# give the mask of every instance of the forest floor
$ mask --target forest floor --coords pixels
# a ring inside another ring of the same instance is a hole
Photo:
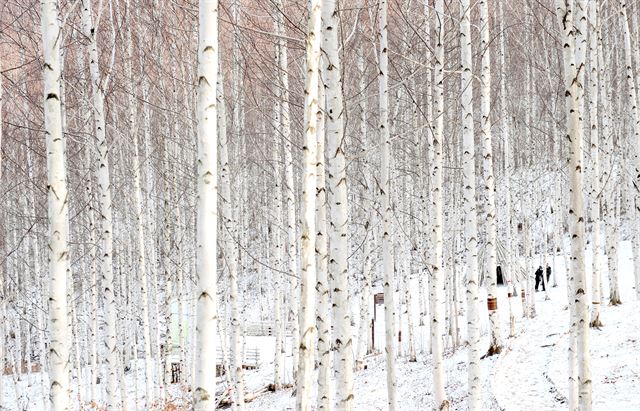
[[[536,317],[524,320],[520,300],[515,298],[516,334],[514,338],[503,338],[503,353],[482,359],[482,370],[485,381],[483,392],[483,410],[540,411],[563,410],[567,408],[568,366],[568,334],[569,316],[566,283],[563,277],[564,259],[556,256],[557,287],[549,287],[549,300],[545,299],[545,292],[536,292]],[[637,332],[640,312],[640,301],[636,301],[633,279],[633,268],[630,244],[623,241],[619,255],[620,287],[623,305],[614,307],[601,304],[601,316],[604,326],[600,329],[592,329],[590,335],[593,389],[593,410],[637,411],[640,403],[640,336]],[[418,354],[418,362],[408,362],[402,358],[398,360],[398,387],[399,409],[404,411],[435,409],[432,393],[432,369],[430,356]],[[355,410],[387,410],[386,373],[383,354],[369,359],[368,369],[355,373]],[[454,352],[449,349],[445,355],[446,391],[453,410],[466,410],[467,381],[466,364],[467,349],[463,346]],[[295,410],[295,392],[290,389],[262,396],[246,406],[248,410]],[[508,308],[506,288],[500,287],[499,306]],[[508,312],[504,309],[501,319],[503,333],[508,333]],[[586,253],[587,280],[590,285],[591,252]],[[487,325],[483,324],[483,345],[488,347]],[[608,295],[607,272],[603,271],[604,295]],[[461,326],[467,323],[461,318]]]
[[[545,301],[543,292],[537,293],[537,316],[526,320],[518,319],[516,337],[505,339],[503,353],[482,360],[483,375],[488,377],[483,390],[483,410],[533,411],[563,410],[567,408],[567,379],[568,311],[566,307],[566,288],[559,286],[550,290],[551,300]],[[623,305],[616,307],[603,306],[601,315],[604,325],[602,329],[591,331],[591,347],[593,382],[593,410],[607,410],[636,411],[640,402],[640,337],[637,332],[638,316],[640,304],[629,295]],[[398,363],[398,396],[401,410],[422,410],[435,409],[432,393],[432,370],[430,356],[419,356],[417,362],[408,362],[401,358]],[[386,378],[384,357],[379,355],[369,362],[368,369],[355,373],[355,410],[386,410]],[[445,360],[447,393],[453,410],[466,410],[466,349],[462,347],[455,352],[448,351]],[[262,396],[247,405],[247,410],[295,410],[294,391],[290,389]]]
[[[499,306],[506,308],[502,311],[503,350],[501,354],[485,358],[481,362],[484,381],[482,402],[484,410],[533,411],[562,410],[567,408],[567,366],[568,326],[567,293],[563,275],[558,275],[558,287],[549,287],[549,301],[543,292],[536,293],[536,318],[523,319],[520,300],[515,298],[516,336],[508,339],[508,306],[505,287],[500,287]],[[636,411],[640,402],[640,337],[637,332],[640,303],[635,298],[630,244],[623,241],[619,258],[622,305],[614,307],[603,304],[601,308],[602,329],[592,329],[590,334],[593,380],[593,410],[607,410]],[[398,358],[397,383],[400,410],[433,410],[431,357],[427,354],[418,354],[418,362],[409,362],[404,358]],[[355,373],[355,409],[364,411],[387,410],[386,373],[384,355],[378,355],[368,358],[367,369]],[[445,354],[446,390],[453,411],[466,409],[467,382],[466,363],[467,350],[464,345],[456,350],[448,349]],[[5,400],[9,410],[44,410],[41,392],[42,383],[40,374],[32,374],[30,380],[15,381],[11,376],[4,376]],[[261,344],[264,352],[262,366],[256,370],[245,372],[247,391],[254,392],[270,383],[273,377],[273,365],[267,360],[273,357],[273,341],[264,341],[259,338],[254,341],[249,339],[247,346]],[[264,411],[294,410],[295,406],[294,389],[286,389],[278,392],[264,394],[247,404],[247,410]],[[125,373],[129,410],[144,410],[144,364],[139,360],[131,372]],[[179,409],[187,410],[190,394],[184,385],[171,385],[167,395]],[[486,316],[483,312],[482,345],[488,347]],[[74,409],[80,409],[77,402],[77,379],[72,384]],[[291,363],[288,357],[286,364],[285,379],[290,380]],[[560,273],[564,272],[562,258],[555,260]],[[604,295],[608,295],[607,272],[603,273],[605,286]],[[465,319],[461,317],[462,339],[464,343]],[[82,410],[99,409],[83,405]],[[588,252],[586,267],[591,267]],[[486,302],[482,299],[481,306],[486,308]],[[590,268],[586,276],[590,283]]]

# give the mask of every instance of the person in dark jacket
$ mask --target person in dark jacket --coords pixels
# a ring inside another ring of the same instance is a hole
[[[536,292],[537,292],[540,285],[542,285],[542,291],[546,291],[543,277],[544,273],[543,269],[540,265],[535,273],[535,288]]]
[[[546,283],[548,284],[550,280],[551,274],[551,267],[548,265],[547,264],[546,271]]]

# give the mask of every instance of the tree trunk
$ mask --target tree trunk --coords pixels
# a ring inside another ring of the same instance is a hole
[[[468,407],[471,411],[480,410],[482,405],[481,396],[480,341],[480,323],[478,302],[479,298],[478,287],[478,261],[477,240],[478,236],[477,221],[476,194],[474,128],[472,103],[473,99],[472,82],[472,57],[470,19],[470,0],[461,0],[460,38],[461,48],[461,98],[463,151],[463,205],[465,216],[464,230],[465,240],[465,254],[467,270],[466,284],[467,288],[467,319],[468,357]]]
[[[309,17],[306,44],[306,66],[305,89],[303,155],[302,200],[301,280],[300,289],[299,335],[298,367],[296,397],[297,410],[306,411],[312,409],[311,398],[313,387],[314,357],[317,334],[315,317],[316,313],[316,265],[315,260],[316,226],[315,222],[317,141],[316,136],[317,126],[318,96],[322,0],[311,0],[309,6]]]
[[[436,0],[434,17],[435,21],[435,37],[436,41],[434,57],[434,89],[433,94],[435,101],[435,126],[433,136],[433,161],[431,171],[432,178],[431,182],[433,219],[432,243],[434,248],[431,269],[430,293],[431,307],[431,336],[430,340],[433,365],[433,388],[436,406],[438,410],[448,411],[450,404],[445,393],[445,374],[443,356],[443,330],[444,320],[442,312],[445,270],[443,264],[443,188],[444,114],[444,91],[443,84],[445,27],[444,22],[444,0]]]
[[[277,50],[279,54],[278,62],[279,62],[281,113],[281,122],[280,135],[284,143],[285,171],[286,217],[287,236],[286,251],[290,290],[288,302],[288,320],[292,327],[292,340],[293,370],[294,378],[298,368],[299,327],[298,312],[300,291],[298,281],[299,277],[296,259],[296,245],[297,241],[296,224],[295,186],[294,181],[293,146],[291,142],[291,127],[289,97],[289,74],[287,41],[282,37],[285,35],[284,16],[285,11],[284,0],[276,0],[276,15],[275,30],[279,37]]]
[[[62,124],[60,80],[61,76],[60,48],[59,6],[57,0],[42,1],[41,15],[44,62],[44,104],[47,163],[49,246],[49,324],[50,335],[49,356],[50,399],[51,410],[61,411],[70,409],[69,392],[69,379],[70,345],[68,331],[67,282],[67,272],[69,268],[69,225],[65,149],[65,137],[63,133]]]
[[[101,239],[101,246],[100,259],[102,278],[103,297],[105,310],[106,328],[106,336],[105,340],[107,371],[107,404],[109,409],[117,409],[120,405],[116,395],[118,388],[118,374],[117,370],[119,366],[116,333],[116,307],[113,265],[113,233],[111,189],[109,165],[109,149],[106,137],[106,126],[105,121],[103,80],[100,75],[98,46],[96,37],[97,27],[94,25],[91,6],[91,0],[83,0],[82,9],[83,24],[85,36],[89,39],[88,47],[90,60],[89,64],[91,77],[91,93],[93,100],[93,116],[95,128],[98,157],[97,180],[99,196]]]
[[[396,320],[394,290],[395,281],[394,264],[392,252],[393,242],[391,221],[392,217],[391,192],[391,141],[388,117],[389,113],[388,60],[387,19],[388,5],[387,0],[380,0],[378,4],[379,68],[379,116],[382,148],[381,183],[383,234],[382,243],[383,265],[384,302],[385,324],[385,342],[388,406],[389,411],[395,411],[398,407],[398,400],[396,394],[396,349],[395,326]]]
[[[323,76],[325,80],[326,98],[326,126],[328,169],[328,198],[330,206],[329,235],[329,278],[331,282],[333,314],[332,322],[333,328],[332,348],[335,354],[335,383],[340,389],[336,391],[336,408],[347,411],[353,409],[353,355],[347,256],[349,252],[348,235],[348,207],[345,150],[344,121],[345,111],[342,93],[341,63],[339,54],[338,33],[339,24],[336,0],[324,0],[322,4],[323,47],[324,55]]]
[[[218,64],[218,0],[200,0],[199,9],[198,72],[197,141],[198,152],[197,209],[197,247],[196,254],[197,276],[196,375],[194,386],[194,411],[211,411],[215,409],[216,356],[217,290],[217,172],[217,116],[216,91]]]
[[[239,316],[238,273],[238,250],[236,245],[237,221],[233,212],[233,198],[231,190],[231,182],[226,121],[226,100],[224,92],[224,83],[222,71],[218,75],[217,93],[218,119],[219,160],[220,170],[219,179],[220,183],[219,192],[222,222],[221,228],[220,241],[223,251],[224,259],[227,270],[229,289],[230,319],[231,324],[230,361],[231,368],[230,372],[234,390],[234,397],[232,397],[232,407],[242,409],[244,405],[244,389],[242,363],[241,330],[241,321]]]
[[[316,288],[318,299],[317,317],[318,337],[318,383],[317,406],[318,410],[333,410],[331,350],[331,331],[332,327],[331,308],[331,302],[328,271],[329,256],[328,252],[327,211],[327,199],[325,179],[325,117],[324,113],[325,107],[324,90],[326,86],[321,83],[319,87],[319,107],[317,113],[317,143],[316,147],[317,153],[316,171],[317,177],[316,204],[317,232],[316,242],[317,278]],[[321,58],[321,65],[325,60]],[[328,80],[325,73],[324,80]]]
[[[488,0],[481,0],[479,4],[480,10],[480,28],[481,36],[480,47],[482,51],[481,86],[480,94],[481,104],[481,130],[484,185],[483,189],[486,200],[486,250],[487,260],[485,276],[487,283],[487,304],[489,316],[490,328],[489,355],[501,353],[502,348],[497,297],[497,259],[496,255],[497,235],[495,196],[495,182],[493,172],[493,155],[491,129],[491,78],[489,10]]]
[[[280,157],[280,143],[276,141],[273,148],[273,170],[274,168],[273,187],[273,212],[272,223],[269,227],[272,241],[274,245],[273,256],[273,267],[277,270],[281,270],[283,265],[283,247],[281,231],[283,226],[282,209],[282,196],[281,175],[279,167]],[[284,283],[282,274],[278,272],[274,272],[274,286],[275,290],[274,313],[275,352],[274,357],[274,387],[276,391],[280,389],[282,385],[285,345],[286,342],[283,330],[282,290]],[[280,130],[280,117],[281,107],[277,97],[274,103],[274,130]],[[276,43],[276,48],[280,46]]]
[[[129,97],[129,128],[134,149],[133,158],[134,184],[136,211],[135,215],[137,231],[138,272],[137,276],[140,293],[142,313],[143,338],[145,361],[144,365],[145,371],[145,404],[147,408],[151,408],[153,403],[153,367],[151,352],[150,327],[149,314],[148,279],[146,267],[146,241],[144,231],[143,197],[141,183],[139,142],[136,123],[136,107],[135,92],[130,92]],[[132,90],[134,82],[131,64],[133,52],[132,39],[132,25],[130,21],[127,27],[127,49],[128,59],[125,60],[126,70]],[[92,394],[92,399],[96,398]]]
[[[582,120],[584,94],[583,89],[584,56],[586,52],[586,18],[585,1],[576,0],[574,10],[567,0],[557,0],[557,9],[563,33],[564,79],[567,122],[567,138],[570,142],[569,166],[570,182],[569,229],[571,244],[571,270],[574,281],[573,292],[571,298],[575,299],[575,325],[578,369],[578,385],[579,395],[577,407],[582,410],[591,410],[591,376],[589,346],[589,315],[587,298],[584,257],[585,229],[583,198],[583,178],[582,174],[583,164],[582,154],[583,136]]]
[[[588,5],[589,37],[589,64],[590,68],[589,85],[589,111],[590,127],[591,161],[592,165],[591,176],[591,202],[592,238],[592,306],[590,326],[596,328],[602,327],[599,308],[601,291],[600,286],[600,245],[601,241],[600,230],[600,196],[601,186],[600,182],[599,137],[598,112],[599,72],[598,62],[599,56],[600,24],[598,18],[598,2],[590,1]]]
[[[626,76],[628,88],[628,103],[631,107],[634,137],[632,144],[635,148],[633,153],[634,159],[634,182],[637,187],[640,186],[640,112],[638,108],[638,100],[633,67],[631,32],[628,19],[627,5],[626,0],[621,0],[621,14],[624,36],[624,50],[626,70]],[[636,294],[640,299],[640,250],[637,246],[640,242],[639,226],[636,217],[638,208],[632,200],[634,218],[629,219],[634,223],[632,229],[634,240],[633,260],[634,264],[634,276],[636,287]],[[618,295],[617,300],[611,299],[611,305],[616,305],[620,303]],[[637,203],[639,197],[636,188],[632,194],[635,198]],[[634,9],[633,13],[636,14],[638,11]]]
[[[503,138],[503,153],[504,169],[505,191],[505,246],[507,257],[505,264],[502,271],[507,284],[508,299],[509,307],[509,337],[514,337],[516,333],[515,323],[514,300],[518,295],[513,282],[513,270],[518,265],[513,263],[518,260],[513,258],[512,235],[512,227],[511,220],[513,213],[511,199],[511,157],[510,132],[507,105],[507,70],[506,63],[504,21],[503,5],[504,0],[498,1],[499,15],[498,19],[500,23],[499,29],[501,78],[500,85],[501,123]]]

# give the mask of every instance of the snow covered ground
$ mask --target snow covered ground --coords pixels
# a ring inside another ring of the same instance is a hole
[[[483,408],[487,410],[507,410],[540,411],[566,409],[567,385],[567,346],[568,312],[563,259],[557,256],[558,286],[550,289],[548,301],[542,292],[536,293],[536,306],[537,316],[533,319],[522,319],[520,299],[515,300],[516,323],[517,334],[515,338],[506,338],[508,330],[508,307],[505,288],[501,287],[499,299],[504,345],[503,354],[483,359],[482,366],[485,383],[483,393]],[[612,308],[603,303],[601,315],[604,326],[601,330],[591,330],[594,410],[639,410],[640,405],[640,337],[637,332],[640,303],[635,300],[635,295],[630,244],[623,241],[620,254],[620,274],[622,306]],[[424,410],[433,409],[431,360],[429,354],[418,354],[418,362],[410,363],[403,359],[398,360],[398,389],[401,410]],[[380,355],[369,359],[367,369],[355,374],[355,405],[357,410],[386,410],[386,379],[384,357]],[[40,374],[33,374],[30,383],[26,378],[16,383],[11,376],[4,376],[2,382],[5,388],[5,404],[9,404],[9,410],[45,410],[42,400]],[[455,351],[448,350],[445,357],[447,393],[453,410],[466,410],[466,349],[463,347]],[[246,372],[247,391],[255,391],[272,381],[273,367],[269,361],[273,356],[273,341],[270,337],[247,338],[247,347],[261,346],[263,364],[259,369]],[[294,389],[287,389],[279,392],[264,394],[247,405],[247,409],[258,411],[295,409]],[[138,361],[133,369],[125,375],[129,410],[143,410],[144,378],[143,362]],[[187,410],[190,393],[185,386],[173,385],[168,389],[168,396],[179,409]],[[483,343],[488,346],[486,315],[483,315]],[[72,383],[75,409],[79,409],[76,390],[77,384]],[[606,270],[603,274],[604,296],[608,295],[607,276]],[[285,378],[291,381],[290,356],[286,364],[288,369]],[[590,253],[587,253],[587,276],[590,281]]]
[[[487,410],[542,411],[567,409],[567,350],[569,315],[567,308],[567,295],[563,257],[557,256],[558,287],[549,287],[550,300],[546,301],[543,291],[536,294],[536,318],[523,320],[520,299],[516,299],[517,334],[515,338],[504,338],[503,354],[481,360],[485,378],[483,408]],[[622,242],[619,258],[622,306],[611,307],[604,303],[600,314],[605,326],[600,330],[591,330],[591,346],[593,381],[593,409],[631,411],[640,409],[640,338],[637,332],[640,303],[635,298],[631,249],[629,242]],[[400,358],[398,364],[398,386],[401,411],[434,409],[432,393],[432,370],[429,355],[419,355],[418,362],[410,363]],[[384,358],[379,356],[369,362],[368,369],[356,373],[355,392],[356,410],[386,410],[386,380]],[[448,352],[445,359],[446,368],[447,392],[453,410],[466,410],[466,350],[462,348],[454,352]],[[247,406],[248,410],[292,410],[295,406],[294,390],[286,390],[262,396]],[[501,287],[499,301],[502,310],[503,338],[508,334],[508,307],[506,289]],[[587,250],[587,275],[589,286],[591,277],[591,254]],[[603,271],[604,295],[608,295],[608,273]],[[487,346],[488,338],[485,331],[483,341]],[[483,331],[488,329],[483,315]]]

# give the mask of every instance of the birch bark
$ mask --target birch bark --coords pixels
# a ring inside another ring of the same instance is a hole
[[[67,184],[65,152],[65,139],[62,128],[61,96],[60,85],[61,78],[59,8],[58,0],[42,0],[41,5],[42,36],[44,59],[44,99],[45,129],[47,153],[48,217],[49,235],[49,320],[50,338],[49,355],[50,399],[51,409],[55,411],[68,410],[70,406],[69,395],[69,380],[70,346],[68,330],[67,283],[67,273],[69,269],[69,228]]]
[[[508,296],[509,310],[509,337],[514,337],[516,332],[515,325],[514,300],[517,294],[513,281],[513,274],[512,270],[516,266],[513,262],[512,249],[512,232],[511,219],[513,214],[511,198],[511,157],[510,132],[507,105],[507,74],[505,44],[505,34],[503,4],[504,0],[498,1],[500,29],[499,27],[500,65],[501,70],[500,93],[501,117],[501,125],[503,136],[503,154],[504,168],[505,190],[505,209],[506,213],[505,220],[505,247],[507,256],[503,273],[506,279]]]
[[[316,171],[317,178],[316,203],[317,234],[316,239],[317,277],[316,289],[318,297],[317,321],[318,331],[318,384],[317,407],[320,411],[333,409],[332,382],[331,343],[331,330],[332,326],[331,311],[331,303],[328,272],[328,259],[329,261],[327,230],[327,200],[325,178],[325,114],[324,91],[325,85],[321,83],[319,89],[319,105],[317,115],[317,143],[316,148],[317,152]],[[321,57],[321,66],[324,62]]]
[[[221,203],[222,232],[220,236],[228,276],[231,332],[230,354],[231,376],[234,387],[234,407],[244,408],[244,391],[242,363],[241,332],[241,321],[239,316],[238,295],[238,250],[236,245],[237,221],[232,210],[233,197],[231,191],[231,184],[228,145],[228,137],[226,123],[226,103],[224,91],[224,81],[221,71],[218,75],[217,91],[218,95],[218,124],[219,130],[218,134],[219,144],[220,184],[219,195]]]
[[[601,190],[600,177],[600,156],[598,115],[599,69],[598,63],[599,55],[600,24],[598,18],[598,2],[592,0],[588,4],[589,40],[589,111],[591,155],[592,164],[591,177],[591,194],[592,246],[592,305],[590,326],[597,328],[602,326],[599,309],[601,292],[600,287],[600,245],[601,241],[600,228],[600,194]]]
[[[330,205],[329,236],[329,278],[331,282],[332,316],[333,333],[332,346],[334,353],[335,384],[341,389],[336,390],[336,408],[347,411],[353,409],[353,353],[347,256],[349,251],[348,236],[348,207],[345,150],[344,120],[345,110],[342,93],[343,86],[338,41],[338,12],[336,0],[323,0],[322,5],[323,52],[324,50],[323,69],[326,92],[326,129],[328,165],[328,200]]]
[[[620,10],[622,22],[624,38],[624,51],[626,71],[626,77],[628,89],[628,103],[631,107],[634,137],[633,142],[635,149],[633,153],[634,161],[634,180],[636,187],[640,182],[640,112],[638,106],[638,101],[633,64],[633,54],[631,36],[631,32],[628,17],[627,4],[626,0],[620,1],[621,10]],[[640,297],[640,291],[637,286],[640,284],[640,249],[636,248],[633,252],[634,256],[634,275],[636,287],[636,295]],[[619,291],[617,287],[611,291],[610,304],[615,305],[620,303]],[[635,221],[632,229],[634,238],[638,238],[640,228],[637,221]],[[633,195],[638,203],[638,194],[635,189]],[[634,205],[633,215],[637,215],[637,207]],[[638,239],[634,244],[638,245]],[[637,13],[636,9],[633,13]],[[634,200],[630,203],[634,204]]]
[[[433,219],[432,243],[434,247],[433,254],[430,286],[432,299],[431,306],[431,349],[433,365],[433,387],[436,406],[438,410],[448,411],[450,405],[445,393],[445,376],[443,356],[443,330],[444,320],[442,310],[445,272],[443,264],[443,186],[444,110],[444,51],[445,29],[444,0],[436,0],[434,17],[435,21],[435,36],[436,40],[434,58],[434,89],[433,93],[435,110],[435,124],[433,136],[433,159],[431,172],[432,178],[432,209],[434,214]]]
[[[479,4],[480,10],[480,30],[481,34],[480,47],[482,51],[481,84],[480,94],[481,104],[481,130],[484,185],[483,189],[486,200],[486,242],[487,265],[488,269],[485,273],[487,284],[487,304],[490,326],[490,338],[488,354],[491,355],[500,353],[502,348],[497,297],[497,259],[496,255],[497,235],[495,196],[495,182],[493,172],[493,156],[491,126],[491,75],[489,11],[488,0],[481,0]]]
[[[109,161],[109,149],[106,134],[103,81],[100,74],[99,59],[97,40],[97,28],[94,24],[91,5],[91,0],[82,0],[82,14],[84,33],[88,39],[89,65],[91,77],[91,91],[93,106],[93,115],[99,164],[96,172],[99,196],[99,209],[101,236],[100,268],[102,276],[102,284],[106,323],[106,335],[105,340],[107,371],[107,403],[109,410],[119,408],[119,403],[116,394],[118,390],[118,349],[116,339],[116,304],[113,265],[113,237],[112,204]]]
[[[316,266],[315,259],[316,233],[315,214],[317,143],[316,139],[317,127],[318,95],[321,28],[321,0],[311,0],[309,4],[309,17],[306,42],[306,66],[305,89],[303,157],[302,198],[301,282],[300,286],[299,339],[299,353],[296,396],[297,410],[306,411],[312,409],[311,398],[313,387],[314,356],[317,333],[315,318],[316,312]]]
[[[194,411],[212,411],[216,408],[215,393],[215,370],[217,338],[216,334],[217,312],[217,254],[216,250],[217,232],[217,124],[216,88],[218,65],[218,0],[200,0],[199,7],[198,73],[197,138],[198,145],[197,218],[197,242],[196,246],[197,284],[196,364],[194,390]]]
[[[481,394],[480,343],[478,276],[478,261],[477,240],[478,236],[477,221],[476,194],[474,129],[473,114],[472,56],[470,20],[470,0],[461,0],[460,40],[461,46],[461,85],[462,93],[461,100],[462,122],[463,129],[462,134],[463,183],[463,205],[465,216],[464,230],[465,244],[465,254],[467,269],[466,283],[467,289],[467,336],[469,345],[468,352],[468,408],[473,411],[481,409]]]
[[[567,123],[567,138],[570,143],[569,165],[570,183],[569,228],[571,244],[571,270],[574,281],[573,293],[571,297],[575,299],[575,310],[577,356],[578,366],[578,386],[579,394],[577,406],[582,410],[591,410],[591,376],[589,346],[589,316],[586,287],[584,255],[585,229],[583,198],[583,178],[582,174],[583,164],[582,154],[583,134],[582,124],[583,100],[584,57],[586,44],[586,3],[582,0],[576,0],[573,4],[568,0],[557,0],[557,10],[563,34],[564,80]]]
[[[395,411],[398,407],[396,369],[396,348],[395,327],[396,319],[394,291],[395,279],[393,255],[392,256],[393,240],[391,221],[392,216],[391,193],[391,141],[388,118],[389,114],[388,57],[388,43],[387,24],[388,4],[387,0],[379,0],[378,5],[379,66],[379,115],[382,149],[381,176],[382,214],[383,226],[383,236],[382,240],[385,330],[385,352],[387,379],[387,397],[389,411]]]
[[[278,35],[279,69],[281,92],[280,96],[281,102],[281,135],[284,142],[285,170],[285,182],[287,241],[286,251],[287,261],[287,270],[289,274],[290,294],[288,306],[288,320],[292,324],[293,370],[294,376],[298,369],[299,327],[298,315],[299,297],[300,293],[298,281],[299,278],[296,259],[296,213],[294,175],[293,170],[294,166],[292,153],[293,147],[291,140],[291,127],[289,97],[288,53],[287,44],[283,37],[285,33],[284,18],[284,0],[275,0],[277,9],[276,15],[275,30]]]

